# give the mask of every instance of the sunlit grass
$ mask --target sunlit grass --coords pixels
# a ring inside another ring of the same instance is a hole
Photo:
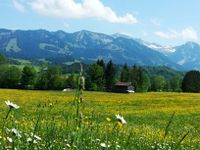
[[[10,100],[20,106],[20,108],[11,113],[5,126],[10,129],[15,128],[21,131],[24,139],[20,139],[22,143],[18,145],[30,146],[27,142],[27,139],[34,130],[38,121],[37,130],[33,133],[41,137],[41,141],[38,141],[38,149],[46,148],[53,149],[57,148],[74,149],[102,149],[102,145],[110,149],[176,149],[200,149],[199,145],[200,141],[200,94],[178,93],[148,93],[122,94],[99,92],[83,92],[83,102],[81,105],[80,111],[82,114],[81,127],[77,126],[76,113],[75,114],[76,109],[73,103],[75,92],[47,91],[35,91],[13,90],[8,90],[0,89],[0,118],[2,118],[1,125],[8,109],[4,101]],[[115,116],[117,113],[123,116],[127,123],[128,124],[116,127],[115,128],[117,120]],[[168,134],[166,138],[163,138],[165,134],[165,130],[170,118],[173,113],[175,113],[172,121],[168,129]],[[190,132],[184,139],[178,147],[176,146],[188,131]],[[35,146],[34,143],[31,148]]]

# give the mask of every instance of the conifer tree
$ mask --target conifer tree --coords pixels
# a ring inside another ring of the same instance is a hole
[[[114,66],[111,59],[107,64],[105,70],[105,86],[107,91],[111,91],[115,83],[115,71]]]
[[[183,79],[182,84],[182,88],[183,92],[196,92],[194,93],[200,92],[200,81],[199,83],[200,79],[200,72],[198,71],[191,71],[187,72]]]

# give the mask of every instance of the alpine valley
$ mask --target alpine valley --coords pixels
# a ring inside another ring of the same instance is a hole
[[[166,66],[174,68],[179,70],[183,70],[200,69],[200,46],[196,43],[192,42],[188,42],[182,45],[173,47],[169,46],[163,46],[153,43],[149,43],[139,39],[135,39],[121,34],[107,35],[105,34],[92,32],[84,30],[78,32],[72,33],[68,33],[61,31],[52,32],[45,30],[16,30],[0,29],[0,53],[1,53],[13,59],[22,59],[31,61],[34,60],[44,60],[59,61],[59,63],[63,63],[77,61],[81,61],[85,63],[91,63],[95,61],[100,57],[106,61],[112,59],[114,63],[118,64],[122,64],[127,63],[128,65],[132,65],[137,64],[137,65],[160,66]]]

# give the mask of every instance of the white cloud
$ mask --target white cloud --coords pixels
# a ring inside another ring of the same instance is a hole
[[[150,21],[153,25],[157,26],[161,26],[161,21],[159,19],[155,18],[151,18]]]
[[[188,39],[196,41],[197,39],[198,41],[198,36],[197,31],[196,31],[191,27],[187,27],[189,28],[184,29],[181,34],[182,34],[182,38],[185,40],[189,40]]]
[[[13,5],[16,10],[22,12],[26,11],[25,10],[25,9],[24,5],[19,2],[16,0],[12,0]]]
[[[168,39],[175,39],[180,38],[178,33],[174,30],[171,30],[167,32],[163,32],[159,31],[155,32],[155,36],[156,35],[161,38]]]
[[[158,31],[154,33],[157,36],[161,38],[173,40],[174,38],[174,40],[177,39],[188,41],[197,41],[198,39],[198,35],[196,30],[191,27],[188,27],[182,30],[183,31],[178,32],[174,30],[169,30],[168,32],[164,32]]]
[[[47,16],[59,17],[64,18],[76,18],[74,19],[81,18],[91,18],[91,17],[100,19],[101,20],[105,20],[112,23],[116,23],[133,24],[137,23],[139,21],[131,14],[127,13],[126,15],[122,16],[118,16],[110,7],[106,6],[99,0],[82,0],[81,2],[77,2],[74,0],[32,0],[30,3],[33,10],[39,13],[40,14]]]

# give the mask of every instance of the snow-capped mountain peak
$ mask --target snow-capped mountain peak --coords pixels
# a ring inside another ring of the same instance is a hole
[[[171,46],[167,45],[169,46],[163,46],[155,43],[151,43],[140,40],[140,43],[148,47],[149,48],[150,48],[161,53],[165,55],[168,55],[175,52],[176,51],[176,47]]]
[[[131,37],[132,36],[125,33],[117,33],[110,35],[114,38],[116,38],[123,37],[121,38],[134,39]]]

